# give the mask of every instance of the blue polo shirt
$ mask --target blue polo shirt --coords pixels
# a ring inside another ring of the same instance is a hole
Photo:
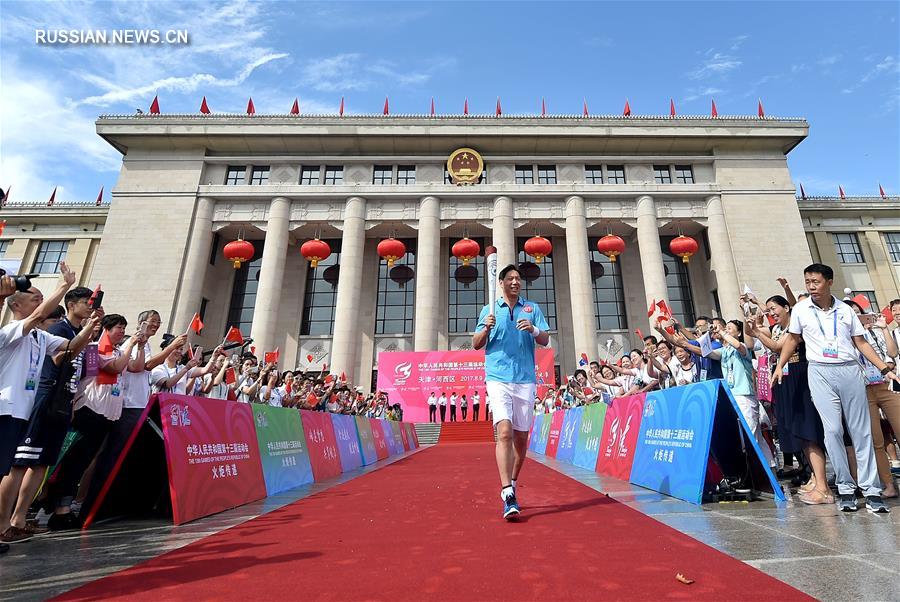
[[[516,326],[519,319],[526,319],[543,331],[549,331],[549,326],[542,312],[536,303],[524,300],[521,296],[511,309],[502,297],[497,299],[494,311],[496,323],[489,336],[485,350],[486,359],[485,363],[486,381],[513,383],[535,383],[535,341],[531,332],[518,330]],[[479,332],[485,329],[485,321],[489,313],[489,306],[484,306],[481,312],[475,332]]]
[[[706,380],[719,379],[723,378],[723,374],[721,365],[721,361],[691,353],[692,359],[699,367],[701,371],[706,370]],[[724,346],[718,340],[711,340],[710,345],[713,350],[719,349]],[[695,340],[689,340],[688,343],[700,347],[699,341]]]

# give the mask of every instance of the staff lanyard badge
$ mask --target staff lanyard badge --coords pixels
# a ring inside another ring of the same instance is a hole
[[[35,391],[38,377],[38,364],[41,357],[40,350],[41,344],[37,337],[37,333],[33,331],[33,337],[30,348],[29,361],[29,369],[26,377],[25,386],[25,391]]]
[[[837,334],[838,312],[837,308],[834,308],[833,313],[833,329],[832,338],[829,339],[825,332],[823,325],[817,310],[813,310],[821,333],[824,340],[822,353],[824,358],[829,359],[838,359],[838,345]]]

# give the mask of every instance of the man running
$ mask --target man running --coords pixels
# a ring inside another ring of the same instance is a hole
[[[478,349],[485,348],[486,396],[490,398],[494,424],[497,432],[496,457],[501,483],[501,498],[504,504],[503,517],[512,520],[521,512],[516,496],[516,483],[526,456],[528,439],[533,420],[533,404],[536,389],[535,364],[535,343],[546,346],[549,342],[549,326],[538,304],[520,298],[521,276],[515,265],[508,265],[499,272],[500,295],[493,308],[486,306],[482,309],[473,339],[473,348]]]

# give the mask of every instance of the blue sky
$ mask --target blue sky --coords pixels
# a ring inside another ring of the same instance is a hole
[[[12,187],[13,200],[44,200],[59,185],[58,200],[93,200],[102,184],[108,192],[115,185],[121,156],[94,134],[94,121],[99,114],[146,111],[157,89],[163,112],[196,112],[205,94],[213,111],[243,112],[251,95],[258,113],[287,112],[297,96],[304,112],[336,112],[342,95],[349,113],[380,112],[386,95],[394,113],[427,112],[433,95],[439,112],[460,112],[467,96],[471,112],[492,113],[498,95],[506,113],[539,112],[543,96],[550,113],[580,113],[584,97],[592,113],[620,113],[627,96],[635,114],[666,114],[671,96],[682,114],[707,114],[713,96],[720,114],[755,115],[758,96],[771,116],[802,116],[810,120],[810,137],[788,156],[795,183],[802,182],[807,194],[835,195],[840,183],[849,195],[875,195],[879,181],[892,196],[900,191],[900,61],[897,2],[826,2],[416,3],[182,2],[5,2],[0,3],[0,188]],[[35,29],[188,29],[192,42],[186,46],[40,46],[35,43]]]

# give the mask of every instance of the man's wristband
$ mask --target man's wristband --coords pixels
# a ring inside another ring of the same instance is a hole
[[[541,331],[537,326],[533,325],[531,331],[534,338],[537,338],[541,333]]]

